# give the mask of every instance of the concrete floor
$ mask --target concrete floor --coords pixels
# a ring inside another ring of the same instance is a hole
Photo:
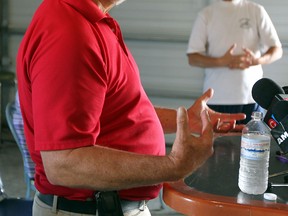
[[[6,140],[0,144],[0,175],[2,179],[4,187],[6,194],[10,197],[21,197],[21,198],[25,197],[26,188],[24,180],[23,168],[21,155],[16,143],[14,143],[12,138],[7,128],[3,128],[4,132],[2,135],[2,139]],[[177,213],[166,205],[165,208],[161,208],[159,197],[147,203],[151,212],[152,216],[162,215],[177,216],[183,215],[178,213]]]

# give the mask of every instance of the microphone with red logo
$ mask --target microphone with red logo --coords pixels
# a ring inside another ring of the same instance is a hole
[[[272,80],[268,78],[262,78],[255,83],[252,89],[252,96],[255,101],[263,108],[267,110],[266,115],[265,113],[264,121],[270,129],[271,129],[275,128],[278,124],[278,122],[272,112],[272,108],[280,101],[283,101],[288,100],[288,96],[285,92],[282,87],[281,87],[276,83]]]

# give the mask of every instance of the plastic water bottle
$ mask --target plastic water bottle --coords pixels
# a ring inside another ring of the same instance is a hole
[[[248,194],[262,194],[266,191],[268,184],[268,173],[270,150],[270,144],[271,140],[270,131],[263,121],[262,122],[263,114],[260,112],[253,112],[251,121],[247,123],[247,124],[242,131],[241,144],[240,167],[239,172],[238,185],[241,191]]]

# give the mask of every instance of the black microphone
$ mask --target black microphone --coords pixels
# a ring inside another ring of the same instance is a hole
[[[263,108],[267,110],[266,115],[265,113],[264,121],[271,129],[276,127],[278,123],[274,116],[273,117],[272,109],[279,101],[288,100],[288,95],[286,95],[283,89],[276,83],[272,80],[268,78],[263,78],[259,80],[253,85],[252,92],[252,96],[255,101]]]
[[[280,101],[275,104],[272,108],[272,115],[274,116],[275,120],[279,122],[283,120],[288,114],[288,101],[284,100],[282,101]]]
[[[278,145],[284,153],[285,155],[288,151],[288,101],[279,101],[279,102],[275,104],[276,105],[272,108],[272,112],[275,118],[278,122],[277,126],[271,130],[271,134],[273,138],[274,138]]]

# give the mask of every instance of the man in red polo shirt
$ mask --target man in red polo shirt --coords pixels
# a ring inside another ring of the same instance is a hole
[[[70,213],[91,215],[96,214],[95,191],[118,191],[124,215],[146,215],[150,214],[145,202],[158,196],[162,182],[178,180],[188,175],[200,166],[213,152],[213,127],[219,119],[232,121],[232,127],[236,120],[245,118],[244,114],[222,115],[207,108],[206,101],[212,97],[213,91],[209,90],[187,111],[183,108],[179,108],[176,119],[176,110],[153,107],[141,84],[138,68],[130,52],[125,45],[117,22],[106,13],[116,4],[123,1],[111,0],[44,0],[36,12],[20,46],[17,61],[17,72],[20,101],[25,128],[25,136],[31,156],[36,165],[35,184],[37,190],[33,209],[34,215],[49,215]],[[175,132],[177,127],[177,135],[171,153],[165,156],[165,143],[163,132]],[[198,137],[190,135],[191,132],[199,133]]]

